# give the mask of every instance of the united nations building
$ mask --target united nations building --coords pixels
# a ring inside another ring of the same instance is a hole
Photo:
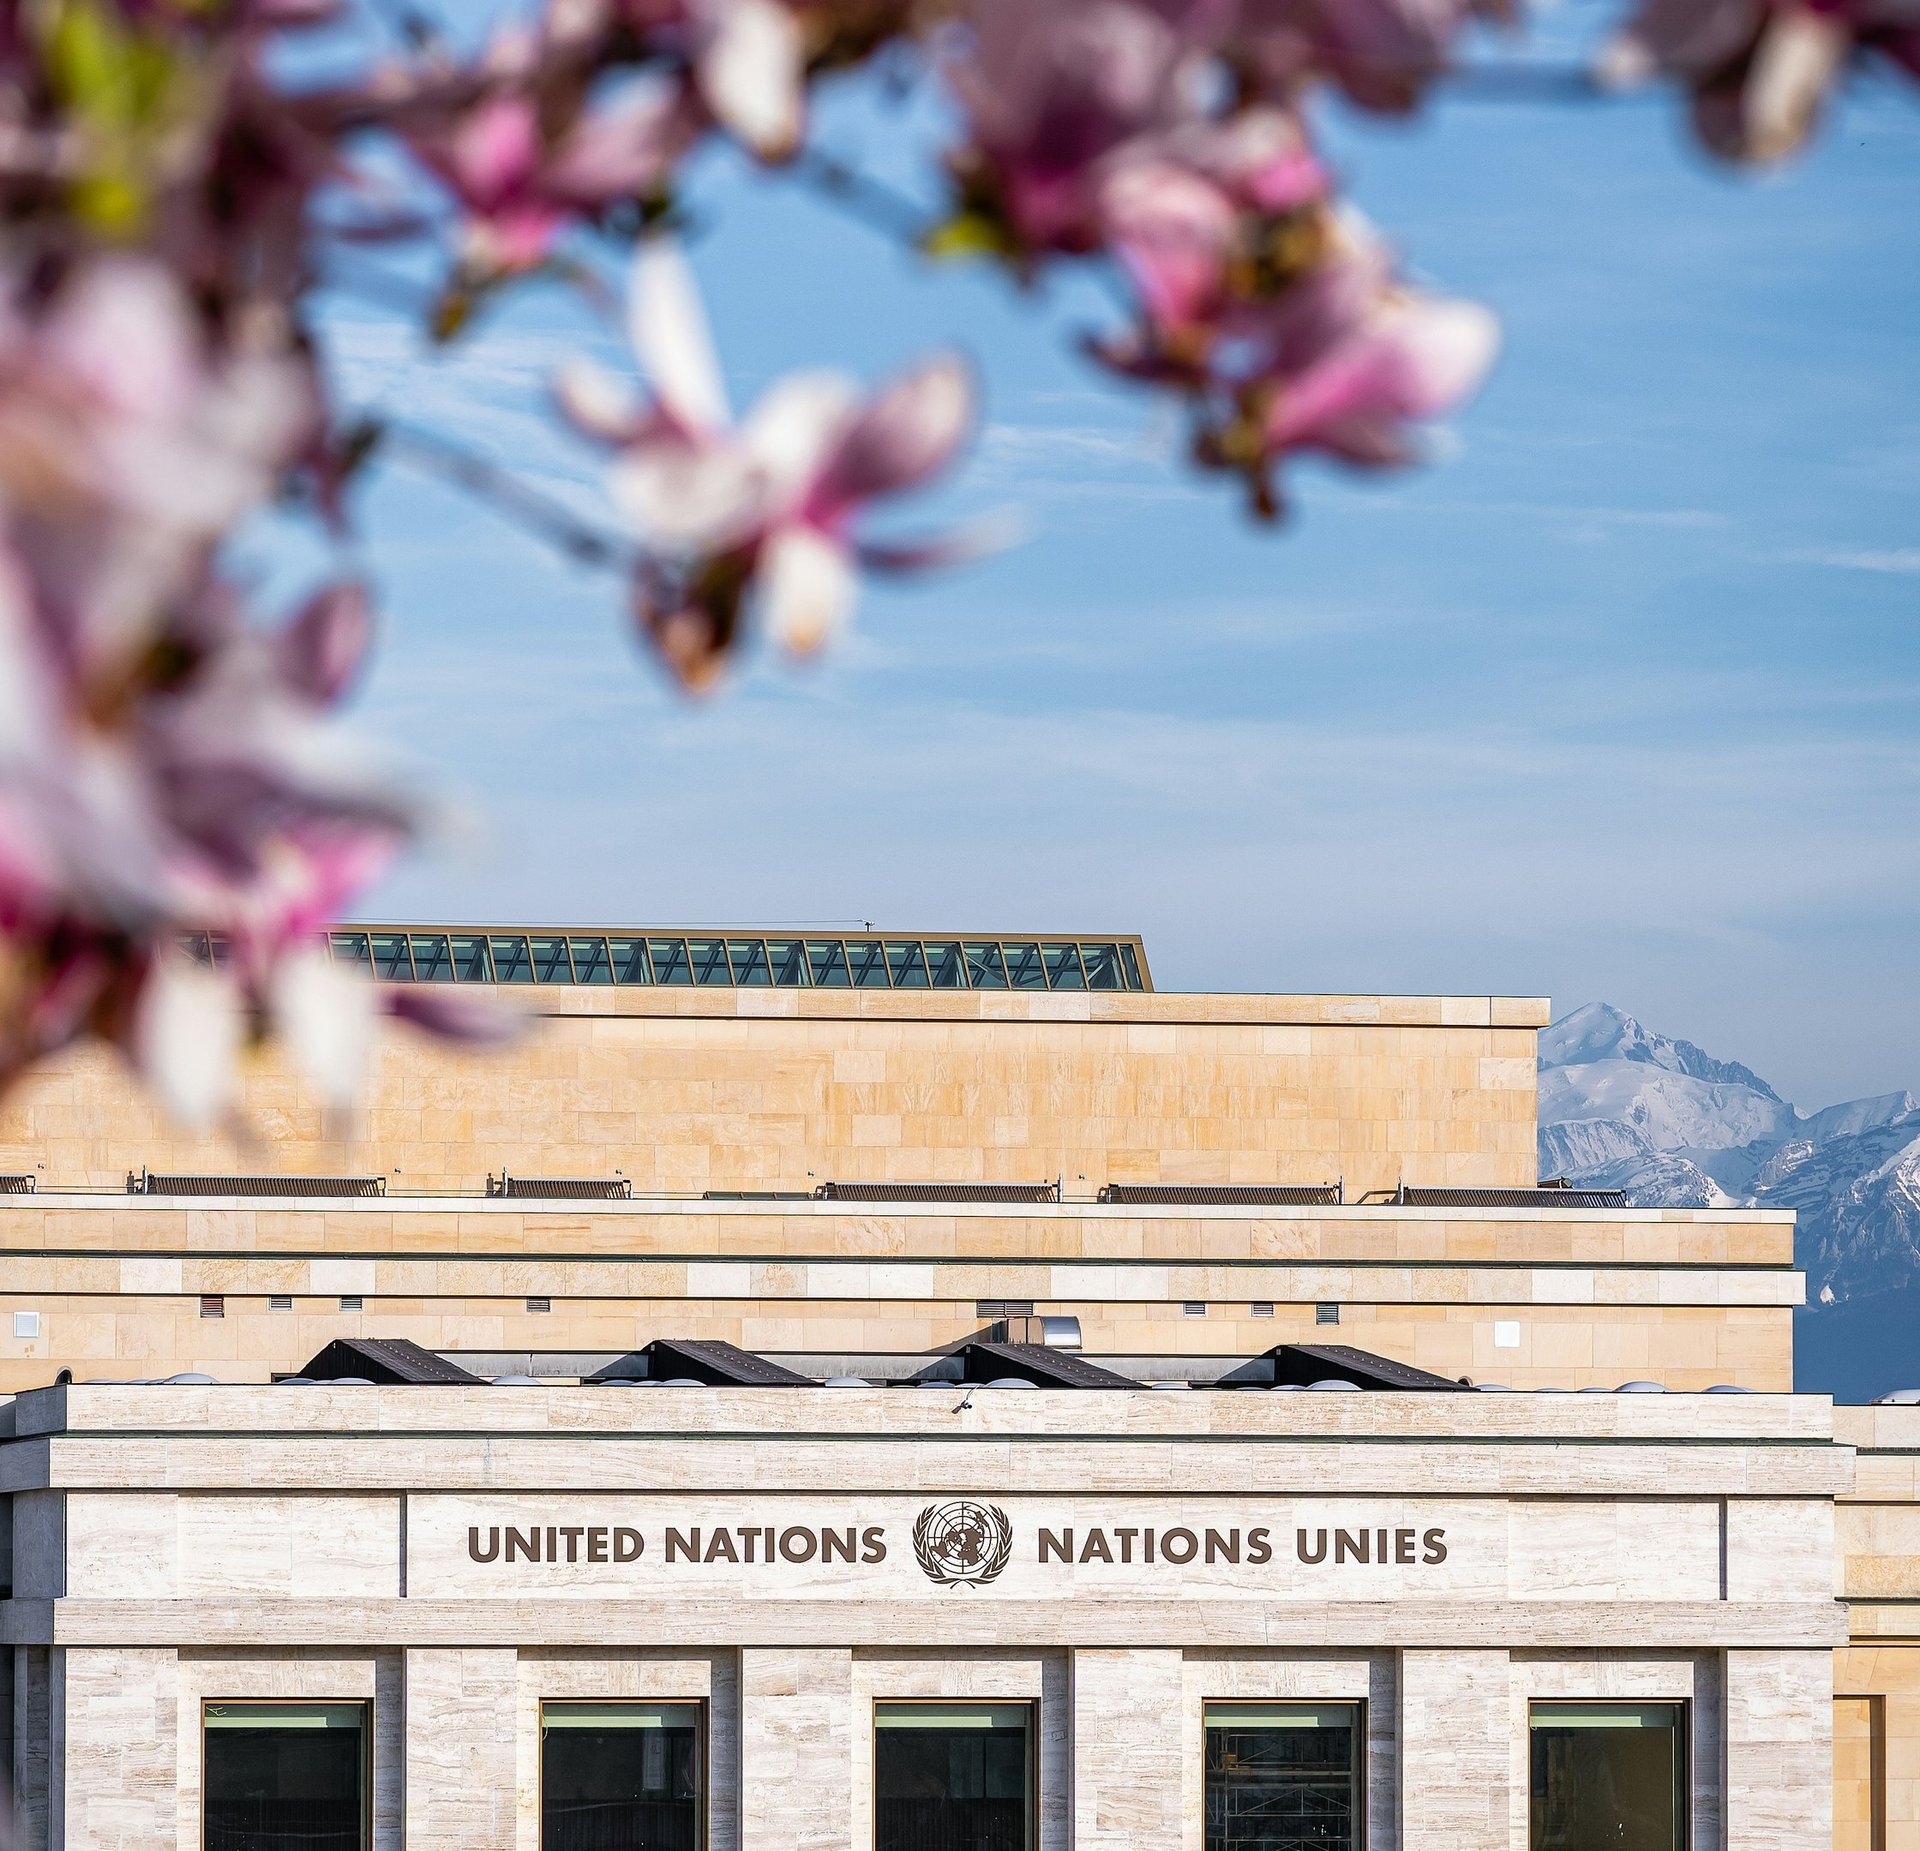
[[[1162,992],[1137,939],[864,935],[834,938],[411,927],[336,931],[330,954],[384,984],[472,986],[521,998],[529,1032],[483,1055],[394,1034],[357,1108],[340,1118],[264,1057],[220,1136],[186,1137],[105,1057],[78,1054],[32,1076],[0,1107],[0,1350],[14,1844],[36,1851],[1624,1851],[1920,1851],[1920,1395],[1860,1408],[1792,1392],[1793,1217],[1758,1210],[1638,1207],[1536,1173],[1536,998]]]

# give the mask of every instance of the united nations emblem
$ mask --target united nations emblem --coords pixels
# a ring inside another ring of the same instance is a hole
[[[912,1540],[918,1563],[929,1579],[941,1585],[982,1584],[995,1580],[1009,1562],[1013,1532],[1007,1514],[995,1504],[958,1500],[925,1507],[913,1527]]]

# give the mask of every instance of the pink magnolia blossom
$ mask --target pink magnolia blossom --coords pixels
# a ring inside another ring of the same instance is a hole
[[[1663,74],[1677,76],[1691,90],[1695,128],[1705,146],[1733,161],[1770,162],[1789,156],[1801,146],[1848,66],[1863,54],[1876,54],[1912,78],[1920,78],[1920,0],[1673,0],[1645,0],[1628,24],[1603,51],[1596,75],[1608,87],[1627,87]]]
[[[969,370],[950,354],[928,358],[870,397],[839,374],[792,375],[769,390],[745,421],[734,425],[690,274],[674,247],[657,241],[643,245],[634,264],[629,333],[652,395],[642,403],[597,369],[576,366],[559,382],[561,404],[578,428],[615,449],[609,489],[649,553],[635,585],[638,616],[672,670],[689,686],[707,686],[737,639],[751,608],[774,639],[796,654],[817,650],[843,627],[855,602],[858,565],[897,570],[931,562],[941,551],[867,546],[854,529],[866,505],[922,485],[951,463],[971,427],[974,396]]]

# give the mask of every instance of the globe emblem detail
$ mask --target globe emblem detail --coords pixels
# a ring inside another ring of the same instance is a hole
[[[983,1584],[997,1579],[1011,1557],[1012,1529],[1006,1513],[997,1505],[969,1500],[957,1500],[925,1507],[913,1528],[913,1546],[920,1566],[929,1579],[940,1585]]]

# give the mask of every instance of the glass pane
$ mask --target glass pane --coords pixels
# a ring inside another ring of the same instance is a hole
[[[689,941],[689,952],[695,982],[700,985],[730,986],[732,980],[726,956],[724,941],[717,939],[696,939]]]
[[[1038,944],[1028,943],[1008,943],[1003,946],[1010,986],[1016,988],[1046,988],[1046,978]]]
[[[440,935],[411,935],[410,944],[416,980],[427,982],[449,982],[453,980],[453,968],[447,937]]]
[[[997,943],[969,943],[966,948],[966,960],[969,986],[975,988],[1006,988],[1008,983],[1006,968],[1001,949]]]
[[[651,981],[645,941],[638,938],[615,937],[609,943],[615,982],[624,985],[645,985]]]
[[[1044,948],[1049,988],[1081,990],[1085,985],[1077,943],[1050,943]]]
[[[1124,987],[1120,976],[1117,945],[1111,944],[1090,943],[1080,946],[1085,967],[1087,987],[1091,990],[1116,990]]]
[[[544,1705],[542,1714],[541,1851],[698,1851],[701,1818],[699,1712],[694,1704],[627,1703]]]
[[[454,935],[450,940],[452,961],[456,979],[461,982],[492,982],[492,971],[486,939],[478,935]]]
[[[807,948],[813,987],[849,988],[850,976],[844,946],[838,941],[809,941]]]
[[[921,946],[917,941],[888,942],[886,950],[894,988],[928,988],[928,976]]]
[[[378,978],[393,981],[410,981],[413,973],[406,936],[401,934],[377,934],[371,935],[370,941],[375,973]]]
[[[1206,1851],[1358,1851],[1360,1810],[1358,1706],[1349,1704],[1231,1704],[1206,1706],[1204,1815]]]
[[[883,947],[877,940],[848,941],[847,954],[854,987],[889,987],[888,976]]]
[[[1124,944],[1119,948],[1126,976],[1126,987],[1133,990],[1139,990],[1144,987],[1136,954],[1132,946]]]
[[[685,939],[653,939],[649,941],[649,951],[655,984],[685,986],[692,983],[691,967]]]
[[[774,983],[781,987],[805,987],[807,983],[807,965],[804,946],[800,940],[769,940],[769,954]]]
[[[490,948],[497,980],[502,983],[528,983],[534,979],[527,941],[524,937],[491,937]]]
[[[354,966],[368,972],[372,971],[372,959],[368,936],[363,933],[347,933],[337,932],[330,935],[331,954],[335,962]],[[198,954],[204,962],[207,957],[202,937],[202,949]]]
[[[1030,1709],[1023,1705],[932,1705],[882,1704],[876,1710],[875,1763],[875,1851],[1024,1851],[1029,1842],[1030,1794]]]
[[[361,1851],[365,1844],[365,1707],[357,1704],[215,1704],[206,1706],[203,1779],[204,1851]]]
[[[573,980],[565,938],[540,936],[531,938],[529,944],[535,980],[540,983],[567,983]]]
[[[1535,1851],[1680,1851],[1684,1845],[1685,1771],[1681,1724],[1683,1705],[1535,1705],[1530,1720],[1530,1846]]]
[[[954,989],[966,987],[966,967],[960,944],[956,941],[928,942],[924,948],[933,988]]]
[[[729,951],[734,983],[742,987],[767,987],[772,980],[765,942],[758,940],[729,940]]]
[[[575,981],[582,984],[611,984],[613,977],[607,942],[603,937],[579,937],[569,940]]]

